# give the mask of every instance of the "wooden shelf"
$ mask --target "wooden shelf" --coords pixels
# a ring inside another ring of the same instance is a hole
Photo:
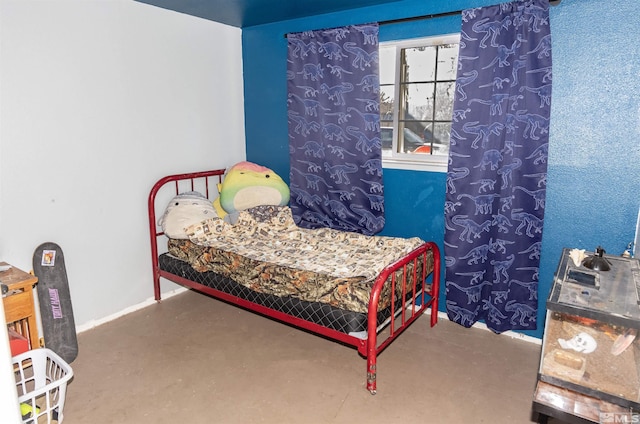
[[[5,320],[7,324],[17,332],[26,337],[29,341],[30,347],[34,348],[38,347],[38,333],[36,317],[34,306],[33,288],[37,283],[38,279],[33,275],[12,266],[9,270],[0,272],[0,280],[3,284],[7,285],[9,290],[6,296],[3,296],[3,301],[5,312]],[[10,265],[5,262],[0,262],[0,265]]]

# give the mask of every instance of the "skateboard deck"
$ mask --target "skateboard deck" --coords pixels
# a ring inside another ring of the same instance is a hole
[[[47,241],[36,248],[33,258],[33,266],[34,274],[38,278],[37,291],[45,346],[55,352],[69,364],[77,357],[78,351],[77,337],[68,281],[63,252],[59,245]]]

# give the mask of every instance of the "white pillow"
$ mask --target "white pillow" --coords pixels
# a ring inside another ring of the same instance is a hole
[[[196,192],[186,192],[175,196],[168,205],[163,215],[158,222],[167,236],[176,239],[186,239],[188,238],[184,229],[190,225],[197,224],[207,219],[214,218],[218,216],[211,202],[203,194]]]

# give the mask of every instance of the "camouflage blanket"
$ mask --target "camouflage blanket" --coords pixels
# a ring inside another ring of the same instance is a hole
[[[189,240],[169,240],[169,252],[180,259],[187,261],[199,272],[212,271],[228,277],[254,291],[282,296],[290,296],[313,302],[324,302],[343,309],[366,313],[373,282],[383,268],[402,257],[424,242],[418,238],[408,239],[378,236],[369,236],[330,229],[303,229],[295,226],[289,207],[264,206],[241,212],[236,223],[232,225],[217,218],[204,221],[187,229]],[[382,292],[379,308],[387,307],[391,300],[389,283]],[[431,272],[433,264],[431,256],[426,271]],[[411,266],[407,275],[413,275]],[[419,283],[425,279],[418,275]],[[396,278],[401,279],[399,272]]]

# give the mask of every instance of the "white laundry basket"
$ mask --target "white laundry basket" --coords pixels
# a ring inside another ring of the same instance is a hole
[[[45,348],[40,348],[25,352],[13,357],[13,361],[18,397],[23,415],[23,423],[30,424],[51,423],[55,421],[62,423],[67,384],[73,375],[72,368],[52,350]]]

